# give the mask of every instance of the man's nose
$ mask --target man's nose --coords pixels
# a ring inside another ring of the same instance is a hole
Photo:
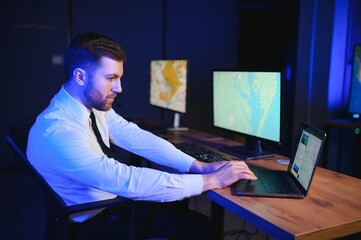
[[[115,82],[115,83],[112,90],[115,92],[120,93],[122,92],[122,86],[120,78],[119,80],[118,78]]]

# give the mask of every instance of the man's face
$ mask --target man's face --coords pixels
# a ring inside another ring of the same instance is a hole
[[[121,78],[123,74],[123,61],[116,61],[107,57],[103,57],[100,62],[98,66],[89,76],[89,80],[84,91],[84,96],[89,106],[101,111],[107,111],[111,109],[115,98],[117,94],[122,92],[121,82]]]

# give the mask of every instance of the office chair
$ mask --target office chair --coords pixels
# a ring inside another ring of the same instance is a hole
[[[113,199],[99,201],[69,206],[67,206],[63,200],[51,187],[45,180],[36,170],[27,159],[26,153],[28,134],[31,127],[35,121],[35,117],[26,117],[8,129],[6,136],[6,140],[8,144],[29,171],[40,187],[46,206],[46,224],[45,239],[57,239],[61,240],[68,239],[75,239],[77,228],[79,227],[79,223],[75,224],[69,221],[69,216],[75,213],[90,210],[107,207],[118,207],[131,208],[131,217],[129,231],[129,239],[137,239],[139,230],[140,229],[135,229],[138,211],[134,201],[121,197],[117,197]]]

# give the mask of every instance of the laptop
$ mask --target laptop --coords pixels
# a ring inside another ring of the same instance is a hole
[[[236,182],[235,189],[237,195],[248,196],[278,197],[293,198],[304,198],[309,191],[313,176],[319,160],[326,137],[326,133],[305,122],[301,122],[293,155],[289,162],[287,171],[265,169],[258,167],[250,167],[257,177],[257,180],[240,180]]]

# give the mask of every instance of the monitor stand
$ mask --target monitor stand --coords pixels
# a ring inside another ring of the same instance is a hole
[[[172,131],[185,131],[189,130],[188,127],[180,127],[180,113],[174,113],[174,118],[173,127],[167,128],[167,130]]]
[[[238,157],[245,160],[249,160],[262,158],[271,157],[275,156],[275,153],[269,151],[263,150],[262,149],[260,140],[256,138],[248,136],[247,138],[246,136],[246,144],[244,145],[230,146],[222,146],[220,150],[231,155]]]

